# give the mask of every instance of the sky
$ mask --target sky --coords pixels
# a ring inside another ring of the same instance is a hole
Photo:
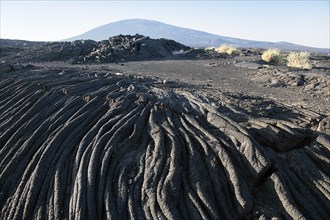
[[[182,1],[117,1],[29,1],[0,0],[1,12],[0,38],[9,39],[18,39],[40,41],[53,41],[60,40],[81,34],[101,25],[125,19],[137,18],[154,20],[177,26],[194,29],[224,36],[253,40],[277,42],[284,41],[313,47],[330,48],[330,0],[308,0],[302,1],[292,0],[274,1],[268,0],[258,1]]]

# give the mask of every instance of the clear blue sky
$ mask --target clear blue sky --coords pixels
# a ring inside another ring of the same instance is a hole
[[[221,35],[246,39],[278,42],[285,41],[309,46],[330,48],[330,26],[329,21],[330,0],[316,1],[318,0],[302,1],[289,0],[283,1],[54,1],[25,1],[1,0],[1,28],[0,37],[3,38],[48,41],[65,39],[80,34],[98,26],[123,19],[136,18],[141,18],[155,20],[178,26],[200,30]]]

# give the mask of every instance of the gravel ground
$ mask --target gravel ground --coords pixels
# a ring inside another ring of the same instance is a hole
[[[330,82],[330,70],[324,71],[316,69],[306,71],[302,70],[291,70],[287,67],[263,65],[251,63],[246,63],[250,65],[237,65],[243,62],[234,58],[221,60],[178,60],[156,61],[129,62],[113,64],[87,65],[85,67],[91,70],[99,69],[116,71],[125,75],[140,76],[156,78],[161,82],[165,83],[180,83],[181,87],[191,91],[197,90],[215,98],[222,93],[240,94],[244,96],[260,97],[273,100],[281,103],[287,105],[310,110],[325,115],[330,115],[330,94],[329,90]],[[314,85],[320,84],[323,79],[324,84],[320,91],[314,87],[314,89],[308,88],[309,84],[307,80],[304,85],[295,85],[297,78],[302,75],[307,76],[314,76]],[[280,78],[288,78],[287,75],[291,75],[289,79],[278,82]],[[255,62],[259,57],[254,57]],[[249,60],[254,60],[251,56]]]

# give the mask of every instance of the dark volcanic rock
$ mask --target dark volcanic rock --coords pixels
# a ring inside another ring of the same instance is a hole
[[[0,65],[0,71],[1,73],[5,73],[13,71],[13,67],[12,66],[5,62],[1,62]]]
[[[92,40],[78,40],[71,42],[54,42],[33,44],[27,49],[21,48],[15,53],[11,50],[14,55],[8,57],[8,60],[13,60],[17,59],[21,62],[36,62],[67,61],[71,63],[104,63],[126,61],[148,60],[163,59],[174,59],[172,51],[185,51],[191,48],[171,40],[163,39],[153,39],[140,35],[117,35],[119,36],[110,37],[109,40],[105,40],[97,42]],[[9,48],[4,45],[1,50],[7,53],[2,54],[2,58],[6,56],[12,46],[11,43]]]
[[[264,145],[272,148],[277,151],[288,151],[298,147],[304,147],[305,143],[309,141],[309,137],[305,130],[300,127],[288,122],[279,120],[259,119],[249,120],[249,129],[252,133],[256,140],[257,140]]]
[[[328,219],[330,212],[330,184],[329,145],[328,136],[301,127],[286,120],[273,120],[245,114],[248,125],[236,122],[230,115],[245,115],[223,101],[211,105],[206,97],[195,95],[182,90],[164,89],[153,79],[131,77],[78,67],[72,68],[43,67],[13,71],[8,74],[0,74],[0,219],[183,219],[270,219],[274,218],[293,219]],[[302,112],[290,118],[306,120]],[[120,38],[115,45],[128,45]],[[145,38],[139,45],[146,44],[151,41]],[[86,45],[95,44],[89,41]],[[319,126],[324,127],[326,122]]]
[[[12,64],[7,62],[0,62],[0,73],[6,73],[14,71],[21,70],[27,68],[31,68],[34,66],[30,64],[26,65],[25,66],[19,63]]]
[[[136,35],[132,36],[128,35],[117,35],[119,36],[110,37],[108,41],[103,41],[99,42],[98,47],[94,47],[94,48],[90,53],[83,57],[79,57],[77,62],[97,62],[101,63],[106,62],[130,61],[145,60],[149,60],[169,58],[170,59],[174,57],[172,51],[188,50],[190,48],[176,42],[172,40],[160,39],[153,39],[140,35]]]

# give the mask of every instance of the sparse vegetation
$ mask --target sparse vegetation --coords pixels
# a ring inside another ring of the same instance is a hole
[[[217,52],[222,53],[226,53],[230,55],[240,54],[239,53],[239,52],[237,48],[232,45],[227,44],[223,44],[225,45],[221,45],[220,47],[213,49]]]
[[[309,61],[309,52],[291,52],[287,57],[287,65],[293,67],[295,67],[305,69],[311,69],[311,65]]]
[[[265,62],[276,64],[280,63],[282,59],[281,57],[280,50],[275,48],[269,48],[269,49],[265,51],[262,55],[262,60],[267,61]]]

